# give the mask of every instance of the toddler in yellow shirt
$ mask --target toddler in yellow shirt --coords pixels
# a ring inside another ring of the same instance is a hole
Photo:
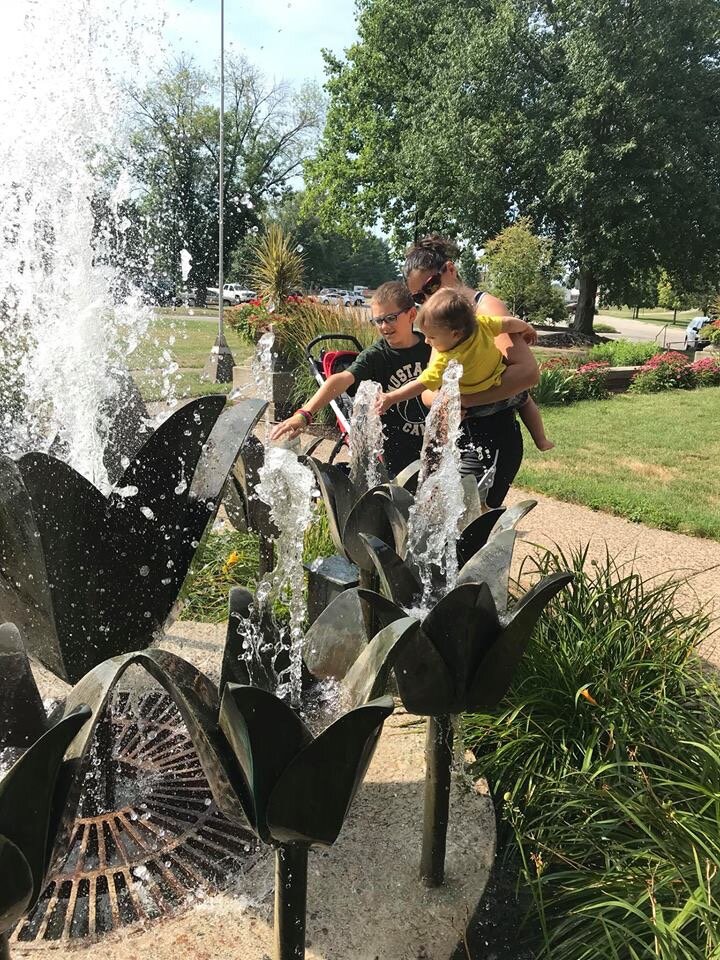
[[[518,333],[535,338],[535,331],[529,324],[519,318],[476,315],[474,305],[454,289],[442,288],[431,296],[420,309],[417,316],[417,323],[432,351],[428,366],[418,377],[399,388],[382,395],[380,412],[384,413],[392,405],[418,396],[425,390],[435,391],[440,388],[444,372],[450,360],[457,360],[464,368],[459,384],[461,394],[479,393],[498,385],[505,369],[502,354],[495,344],[495,337],[503,333]],[[517,396],[516,407],[537,448],[545,452],[555,446],[546,436],[540,411],[530,396],[525,393]]]

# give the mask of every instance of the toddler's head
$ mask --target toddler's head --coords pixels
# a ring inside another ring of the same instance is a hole
[[[441,288],[422,305],[417,316],[417,324],[424,335],[427,343],[437,351],[442,352],[448,351],[472,335],[477,327],[474,305],[465,297],[452,288]]]

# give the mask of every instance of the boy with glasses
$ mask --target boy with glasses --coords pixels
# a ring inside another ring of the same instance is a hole
[[[317,412],[357,382],[371,380],[379,383],[384,393],[398,388],[416,379],[428,363],[431,351],[423,335],[414,331],[413,326],[416,314],[415,304],[404,282],[390,281],[379,287],[371,303],[372,321],[381,333],[379,339],[359,355],[347,370],[332,374],[301,409],[288,419],[276,425],[270,436],[271,440],[295,437],[307,426]],[[391,407],[382,417],[385,435],[384,458],[388,472],[392,477],[420,456],[427,409],[417,397]]]

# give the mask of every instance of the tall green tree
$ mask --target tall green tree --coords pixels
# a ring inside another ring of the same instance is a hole
[[[154,84],[131,92],[137,109],[133,121],[133,153],[126,159],[138,188],[127,213],[135,231],[142,233],[144,257],[139,266],[179,279],[181,249],[186,248],[193,258],[189,282],[202,289],[216,279],[218,267],[218,208],[219,140],[218,80],[185,58],[169,65]],[[224,175],[224,237],[226,258],[248,232],[257,229],[266,206],[279,198],[314,147],[320,123],[321,103],[318,92],[309,87],[296,95],[283,84],[269,85],[258,70],[242,59],[229,59],[226,66],[224,130],[225,146]]]
[[[399,242],[429,228],[447,230],[481,244],[510,217],[530,214],[542,233],[555,238],[557,254],[577,271],[580,293],[575,326],[590,332],[597,287],[622,287],[632,273],[662,266],[680,276],[720,247],[720,11],[717,0],[478,0],[439,5],[420,0],[359,0],[358,41],[343,60],[327,57],[329,105],[323,143],[306,172],[322,216],[351,227],[381,219]]]
[[[534,322],[544,323],[548,318],[554,321],[564,320],[566,314],[565,301],[561,291],[552,281],[560,278],[562,271],[554,256],[551,240],[536,235],[529,220],[522,218],[502,231],[498,236],[487,243],[483,257],[489,291],[507,303],[513,314]]]

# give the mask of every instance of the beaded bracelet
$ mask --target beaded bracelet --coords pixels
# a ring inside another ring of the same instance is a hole
[[[313,421],[313,414],[306,410],[301,408],[301,409],[297,410],[295,414],[300,414],[305,420],[307,426]]]

